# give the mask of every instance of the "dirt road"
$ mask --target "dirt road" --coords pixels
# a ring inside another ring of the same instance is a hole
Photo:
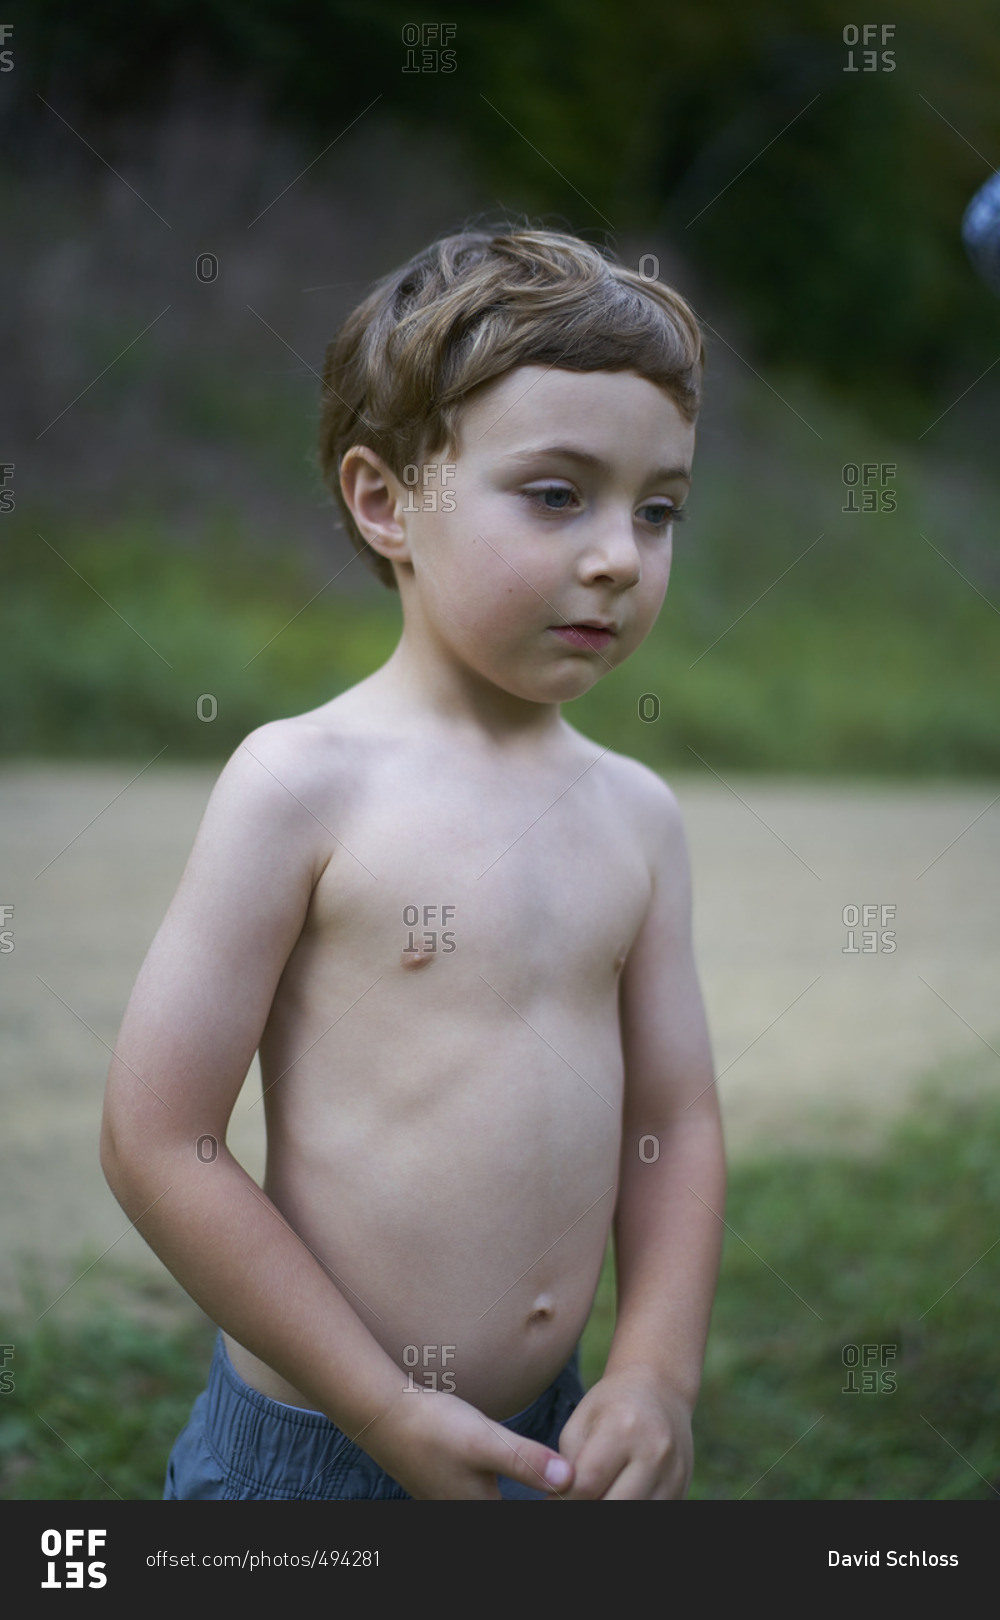
[[[910,1099],[923,1075],[943,1065],[949,1086],[996,1088],[1000,1075],[1000,923],[1000,805],[996,783],[883,787],[717,777],[703,770],[671,779],[684,809],[694,869],[696,942],[732,1158],[780,1146],[868,1148]],[[96,1157],[100,1107],[108,1057],[134,977],[176,885],[217,771],[195,767],[73,766],[9,765],[0,775],[0,906],[6,907],[0,930],[0,1093],[3,1109],[0,1136],[0,1291],[10,1300],[22,1257],[59,1287],[72,1282],[82,1253],[160,1267],[107,1191]],[[260,1084],[253,1069],[237,1107],[229,1143],[253,1175],[261,1174],[261,1110],[250,1106]]]

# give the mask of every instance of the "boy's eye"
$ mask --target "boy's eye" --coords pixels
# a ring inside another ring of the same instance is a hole
[[[524,491],[526,497],[531,501],[541,504],[542,510],[555,513],[568,510],[570,502],[576,498],[574,490],[565,486],[551,485]],[[646,520],[655,528],[665,529],[672,523],[684,521],[685,512],[668,502],[649,502],[639,509],[651,515]]]
[[[641,510],[660,515],[648,518],[654,527],[665,528],[671,524],[683,521],[686,515],[683,509],[675,507],[672,503],[662,502],[646,503],[646,506]]]
[[[531,489],[525,492],[530,500],[541,501],[544,510],[551,511],[561,511],[566,510],[568,502],[574,497],[574,490],[565,486],[553,486]],[[558,504],[548,504],[548,497],[556,497]],[[565,500],[557,499],[564,496]]]

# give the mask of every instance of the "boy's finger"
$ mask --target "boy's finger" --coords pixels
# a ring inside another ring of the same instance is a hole
[[[575,1466],[578,1457],[589,1437],[591,1426],[590,1421],[585,1421],[582,1414],[578,1423],[576,1412],[562,1429],[559,1438],[559,1453]]]
[[[565,1493],[567,1500],[601,1500],[629,1463],[629,1455],[616,1438],[593,1434],[579,1451],[574,1460],[574,1478],[571,1486]]]
[[[498,1439],[496,1472],[536,1490],[563,1493],[571,1483],[574,1475],[573,1465],[558,1453],[540,1443],[511,1434],[498,1425],[491,1425]]]
[[[624,1501],[652,1499],[653,1491],[658,1479],[656,1466],[650,1464],[634,1461],[622,1470],[602,1494],[601,1500],[619,1500]]]

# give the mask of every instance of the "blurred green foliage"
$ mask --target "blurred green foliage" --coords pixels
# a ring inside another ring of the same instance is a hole
[[[236,529],[223,517],[188,549],[162,545],[152,520],[136,519],[117,532],[65,537],[65,523],[55,525],[59,546],[41,530],[18,529],[0,555],[0,626],[17,670],[18,703],[7,705],[0,727],[0,746],[8,753],[77,756],[147,755],[167,746],[173,758],[219,758],[264,721],[310,709],[367,674],[390,654],[397,635],[399,605],[377,601],[366,609],[308,578],[300,554],[260,550],[249,556]]]
[[[33,70],[20,89],[22,119],[38,117],[35,89],[69,116],[75,108],[95,119],[141,108],[150,116],[169,93],[175,72],[196,61],[225,80],[250,83],[277,121],[297,128],[317,153],[372,105],[462,152],[483,191],[501,207],[547,213],[588,234],[658,232],[698,268],[752,326],[757,354],[807,365],[863,400],[891,401],[899,426],[917,400],[956,393],[1000,351],[1000,303],[975,281],[959,241],[961,213],[1000,152],[1000,39],[991,0],[965,0],[943,17],[934,0],[911,0],[888,38],[845,43],[852,16],[832,0],[765,0],[750,9],[734,0],[689,0],[666,7],[657,0],[634,0],[627,15],[601,0],[460,0],[447,11],[454,34],[443,40],[401,0],[364,5],[355,0],[257,0],[236,9],[226,0],[162,0],[138,9],[123,0],[97,0],[82,11],[65,0],[37,0],[17,29]]]
[[[1000,679],[993,530],[996,495],[991,483],[964,478],[960,512],[937,464],[893,443],[814,388],[778,375],[780,390],[815,429],[810,432],[776,395],[735,403],[749,422],[734,438],[709,418],[702,427],[689,520],[675,528],[673,576],[661,619],[638,653],[564,710],[569,721],[594,739],[668,772],[702,758],[708,766],[811,773],[991,775],[1000,770],[1000,735],[995,698]],[[166,745],[172,758],[222,758],[262,722],[316,707],[373,671],[392,652],[401,624],[398,598],[371,580],[360,560],[308,566],[301,550],[257,543],[239,518],[219,508],[181,545],[147,510],[94,534],[58,513],[21,512],[0,519],[0,632],[14,678],[0,720],[0,750],[7,754],[151,757]],[[892,510],[844,512],[865,493],[844,483],[844,468],[891,467],[868,494],[892,490]],[[788,464],[774,479],[774,455],[791,441]]]
[[[17,29],[30,74],[15,75],[0,117],[12,138],[3,194],[32,244],[17,274],[39,297],[11,303],[6,352],[23,401],[5,426],[18,506],[0,517],[0,624],[12,677],[0,728],[3,753],[223,757],[258,723],[320,704],[381,663],[398,634],[398,604],[353,565],[340,581],[307,556],[330,502],[311,460],[318,348],[368,281],[426,240],[460,193],[412,177],[372,192],[382,115],[460,155],[486,213],[529,214],[641,253],[644,240],[676,256],[682,285],[706,311],[710,363],[689,522],[675,532],[675,571],[663,617],[643,649],[566,713],[588,735],[668,771],[698,754],[714,769],[992,775],[999,766],[995,424],[1000,305],[975,278],[960,246],[959,219],[1000,147],[1000,42],[987,0],[966,0],[943,21],[930,0],[912,0],[872,73],[833,0],[661,4],[637,0],[627,19],[598,0],[459,0],[449,40],[430,37],[400,0],[379,5],[163,0],[143,8],[102,0],[82,11],[61,0],[39,0]],[[197,100],[198,69],[248,92],[255,115],[212,144],[183,114]],[[842,468],[891,463],[894,510],[848,514]],[[105,148],[175,219],[171,228],[95,159]],[[226,272],[206,288],[192,278],[189,259],[208,231]]]

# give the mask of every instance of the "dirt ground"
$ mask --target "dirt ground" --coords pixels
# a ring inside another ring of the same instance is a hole
[[[731,1159],[781,1147],[870,1149],[934,1070],[950,1087],[995,1088],[1000,1078],[1000,924],[1000,805],[995,784],[877,786],[730,777],[724,783],[700,768],[671,778],[685,813],[694,872],[696,946],[717,1065]],[[24,1261],[57,1292],[97,1256],[163,1270],[129,1224],[104,1183],[96,1155],[101,1099],[109,1054],[135,976],[176,884],[217,772],[216,768],[109,765],[9,765],[0,775],[0,907],[0,961],[2,1130],[0,1134],[0,1297],[11,1303]],[[229,1143],[253,1175],[262,1171],[261,1108],[249,1108],[259,1084],[255,1064],[234,1115]],[[871,924],[860,914],[851,938],[844,908],[894,907]]]

